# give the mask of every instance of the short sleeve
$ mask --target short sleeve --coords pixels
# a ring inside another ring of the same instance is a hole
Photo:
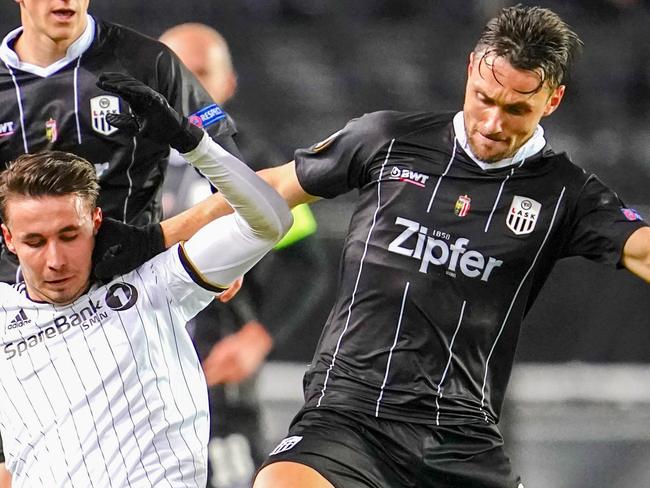
[[[221,143],[221,140],[229,141],[236,132],[235,124],[228,114],[219,107],[205,90],[197,79],[180,61],[174,53],[165,46],[163,46],[158,58],[157,67],[158,89],[167,99],[173,108],[186,117],[199,121],[198,125],[202,126],[214,140]],[[224,147],[229,145],[223,142]]]
[[[296,150],[295,154],[296,174],[303,189],[309,194],[325,198],[332,198],[364,185],[368,166],[382,147],[390,140],[388,122],[390,116],[388,112],[375,112],[349,121],[344,128],[318,143],[308,148]]]
[[[215,295],[213,291],[204,288],[194,280],[186,270],[181,261],[179,254],[180,245],[176,244],[164,252],[156,256],[135,271],[140,277],[147,288],[153,294],[163,296],[177,314],[186,322],[202,310],[213,300]]]
[[[563,256],[581,256],[597,262],[614,265],[618,265],[621,258],[624,245],[631,234],[638,229],[647,225],[642,218],[634,209],[626,207],[616,194],[605,185],[595,176],[591,174],[583,187],[576,205],[576,212],[574,222],[568,239],[564,247]]]

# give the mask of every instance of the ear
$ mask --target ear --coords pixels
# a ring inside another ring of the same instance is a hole
[[[8,227],[3,223],[1,225],[3,237],[6,246],[11,252],[15,254],[16,252],[11,233]]]
[[[471,75],[472,71],[474,67],[475,54],[473,50],[469,55],[469,60],[467,70],[468,79]]]
[[[93,227],[93,235],[96,235],[98,231],[101,226],[103,219],[103,213],[100,207],[95,207],[95,208],[92,213]]]
[[[547,101],[543,114],[543,116],[547,116],[551,114],[558,108],[563,97],[565,92],[566,87],[565,85],[561,85],[554,89]]]

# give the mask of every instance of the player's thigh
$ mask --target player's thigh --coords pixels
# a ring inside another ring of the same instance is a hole
[[[258,474],[254,483],[253,488],[334,488],[334,486],[319,473],[315,469],[299,463],[286,461],[280,461],[265,466]]]

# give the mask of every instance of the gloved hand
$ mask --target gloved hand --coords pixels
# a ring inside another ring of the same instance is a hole
[[[128,102],[134,114],[107,114],[106,118],[109,123],[131,135],[139,133],[156,142],[169,145],[181,153],[186,153],[196,148],[204,133],[202,129],[190,123],[188,119],[182,116],[171,107],[162,95],[140,81],[126,74],[117,72],[108,72],[100,75],[97,86],[102,89],[115,94]]]
[[[164,241],[160,224],[151,224],[147,226],[139,227],[126,224],[111,218],[104,218],[95,239],[95,246],[93,252],[93,274],[99,281],[107,281],[114,277],[131,271],[161,252],[165,250]]]

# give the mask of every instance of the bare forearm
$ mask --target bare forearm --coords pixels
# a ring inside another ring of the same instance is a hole
[[[189,209],[169,219],[164,220],[161,224],[166,248],[178,242],[187,240],[201,228],[216,218],[232,213],[232,209],[220,194],[215,194]],[[293,161],[280,166],[262,170],[256,173],[283,197],[290,207],[317,200],[317,198],[304,192],[297,179]]]
[[[232,213],[233,209],[228,204],[224,198],[219,194],[214,194],[194,206],[175,216],[165,220],[160,223],[164,238],[165,247],[169,247],[178,242],[187,240],[201,228],[217,218]]]

